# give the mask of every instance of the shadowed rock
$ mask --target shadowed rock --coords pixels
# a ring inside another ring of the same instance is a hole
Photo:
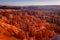
[[[53,37],[52,40],[60,40],[60,35],[57,35]]]

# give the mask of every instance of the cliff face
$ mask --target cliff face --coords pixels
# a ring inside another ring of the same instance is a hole
[[[58,25],[51,23],[47,22],[45,18],[42,18],[42,16],[45,16],[44,12],[40,11],[42,12],[38,11],[36,11],[32,10],[34,11],[28,10],[21,10],[7,9],[2,10],[4,9],[0,9],[0,36],[1,34],[0,39],[3,40],[51,40],[51,38],[55,35],[60,34],[60,27]],[[39,16],[41,17],[38,17]]]

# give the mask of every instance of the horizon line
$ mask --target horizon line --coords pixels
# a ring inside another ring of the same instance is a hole
[[[50,4],[52,5],[0,5],[1,6],[60,6],[60,5],[54,5]]]

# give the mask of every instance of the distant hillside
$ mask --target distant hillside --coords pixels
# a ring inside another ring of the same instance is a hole
[[[5,9],[20,9],[20,7],[12,6],[0,6],[0,8]]]
[[[41,9],[41,8],[45,9],[49,9],[53,8],[60,9],[60,5],[52,5],[40,6],[4,6],[0,5],[0,8],[31,8],[35,9],[36,8]]]
[[[46,12],[52,12],[57,10],[60,11],[60,5],[52,5],[40,6],[1,6],[0,4],[0,8],[5,9],[29,9],[38,10],[42,10]]]

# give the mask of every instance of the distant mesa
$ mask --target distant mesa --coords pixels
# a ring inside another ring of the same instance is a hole
[[[60,9],[60,5],[52,5],[40,6],[7,6],[3,5],[5,6],[0,5],[0,8],[7,9],[5,8],[10,9],[8,8],[14,9],[18,9],[23,8],[28,9],[26,8],[33,9],[31,8],[36,9]]]

